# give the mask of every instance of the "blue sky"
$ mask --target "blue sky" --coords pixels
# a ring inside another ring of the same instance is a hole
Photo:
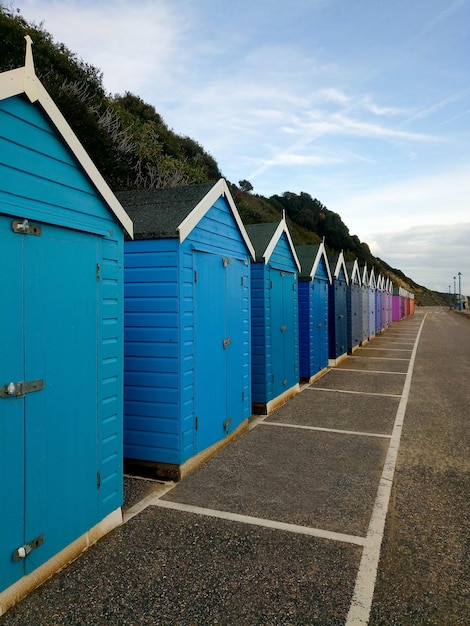
[[[351,232],[370,245],[373,253],[426,287],[447,292],[457,271],[462,273],[462,292],[470,292],[470,181],[470,0],[250,0],[17,0],[13,3],[28,21],[43,22],[46,30],[85,61],[103,70],[104,87],[111,93],[130,91],[155,106],[168,125],[178,133],[192,137],[214,156],[229,181],[250,180],[256,193],[268,196],[286,191],[309,193],[341,216]]]

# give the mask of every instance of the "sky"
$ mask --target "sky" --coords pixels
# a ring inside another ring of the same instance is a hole
[[[154,106],[170,128],[197,141],[215,158],[224,177],[236,184],[247,178],[256,194],[266,195],[306,192],[340,215],[348,230],[370,246],[372,253],[425,287],[447,293],[454,290],[454,276],[461,272],[461,293],[470,293],[470,0],[178,0],[15,0],[11,3],[30,22],[41,23],[53,38],[102,71],[104,88],[111,94],[133,93]]]

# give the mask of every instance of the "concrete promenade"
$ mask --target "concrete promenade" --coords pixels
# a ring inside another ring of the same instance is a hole
[[[469,625],[470,616],[470,316],[442,308],[417,308],[415,315],[389,328],[266,418],[253,418],[250,430],[177,484],[125,477],[125,522],[0,618],[0,626],[145,625],[207,626],[212,625],[433,625],[438,626]]]

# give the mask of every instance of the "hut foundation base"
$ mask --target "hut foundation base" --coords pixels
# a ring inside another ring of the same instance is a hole
[[[266,403],[253,403],[252,408],[254,415],[268,415],[277,408],[285,403],[300,391],[300,384],[296,382],[296,384],[275,398],[271,400]]]
[[[55,555],[42,565],[29,574],[24,576],[5,590],[0,593],[0,616],[52,576],[75,559],[83,552],[109,532],[122,524],[122,513],[120,507],[106,517],[92,528]]]
[[[178,482],[195,469],[224,447],[230,443],[248,429],[249,422],[247,418],[231,433],[221,440],[192,457],[180,465],[151,461],[146,461],[135,459],[125,459],[124,464],[126,473],[144,477],[169,481]]]

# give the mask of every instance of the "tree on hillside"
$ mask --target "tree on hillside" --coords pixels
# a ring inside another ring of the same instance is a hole
[[[240,190],[247,193],[251,192],[253,189],[253,185],[248,180],[244,179],[245,180],[240,180],[239,183]]]

